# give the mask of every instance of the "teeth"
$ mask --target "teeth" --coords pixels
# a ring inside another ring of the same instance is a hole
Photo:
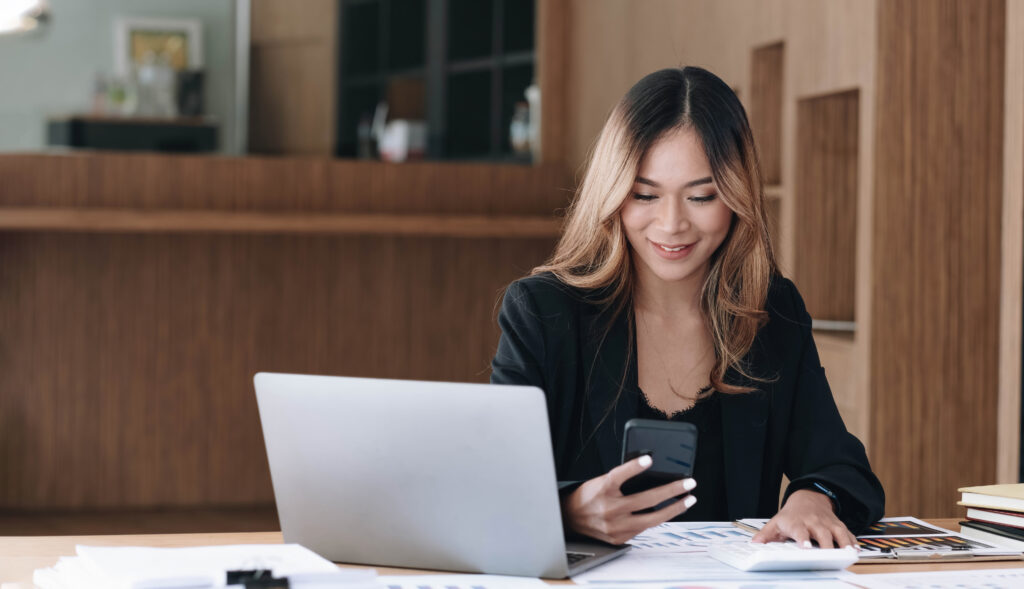
[[[664,246],[659,245],[663,250],[671,252],[677,252],[682,250],[686,248],[688,246],[680,246],[676,248],[668,248]]]

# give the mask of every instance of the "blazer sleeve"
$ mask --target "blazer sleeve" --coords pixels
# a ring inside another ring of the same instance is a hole
[[[506,290],[498,317],[498,323],[502,332],[496,353],[492,361],[491,384],[535,385],[548,394],[545,366],[547,349],[544,322],[535,299],[521,280],[512,283]],[[559,493],[563,498],[580,486],[583,481],[571,480],[558,480]]]
[[[498,317],[498,323],[502,332],[496,353],[491,365],[492,369],[490,383],[497,384],[529,385],[538,387],[546,392],[543,369],[545,357],[545,341],[542,324],[536,306],[527,288],[518,281],[511,284],[506,290]]]
[[[848,432],[839,413],[818,355],[811,330],[811,318],[796,288],[790,285],[798,325],[802,332],[802,344],[790,424],[791,428],[788,442],[785,471],[791,482],[787,488],[783,502],[794,491],[812,486],[816,482],[820,482],[838,495],[840,506],[839,517],[854,534],[860,532],[883,516],[885,497],[881,483],[872,471],[863,445],[854,435]]]

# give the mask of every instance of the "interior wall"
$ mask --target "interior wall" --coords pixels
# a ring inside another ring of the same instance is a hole
[[[0,103],[0,151],[31,151],[45,147],[45,120],[50,116],[89,112],[96,73],[110,74],[114,72],[114,41],[115,21],[118,16],[180,19],[193,18],[201,20],[203,29],[203,60],[206,73],[205,104],[207,113],[220,121],[220,150],[229,154],[234,151],[235,49],[234,0],[50,0],[52,20],[32,33],[0,36],[0,77],[3,93]]]

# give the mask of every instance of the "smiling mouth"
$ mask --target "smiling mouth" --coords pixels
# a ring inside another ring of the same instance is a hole
[[[691,247],[695,244],[692,243],[690,244],[686,244],[675,246],[669,246],[655,242],[651,242],[658,247],[667,252],[679,252]]]

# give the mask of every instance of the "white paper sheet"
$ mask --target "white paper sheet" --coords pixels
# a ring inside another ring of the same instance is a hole
[[[698,585],[690,585],[685,583],[659,584],[645,584],[615,585],[601,586],[601,589],[856,589],[851,585],[839,580],[831,580],[820,579],[808,581],[801,581],[787,580],[781,583],[774,581],[700,581]]]
[[[853,575],[849,582],[868,589],[1018,589],[1024,586],[1024,568],[1014,568],[1010,569],[982,569],[962,571],[944,571]]]
[[[274,577],[288,577],[292,587],[342,586],[351,589],[376,589],[376,572],[370,569],[341,571],[334,564],[298,544],[269,545],[259,544],[176,548],[76,546],[77,556],[61,558],[55,567],[34,571],[34,584],[45,589],[62,589],[66,587],[116,589],[157,589],[163,587],[223,587],[226,583],[226,571],[263,569],[272,571]]]
[[[442,575],[379,576],[376,581],[384,589],[549,589],[548,583],[535,578],[493,575],[452,574]]]
[[[839,579],[848,574],[841,571],[805,571],[758,573],[744,572],[712,558],[704,552],[686,553],[635,549],[622,556],[600,566],[572,577],[573,581],[580,584],[600,584],[604,586],[615,584],[648,583],[660,583],[675,584],[679,582],[698,581],[764,581],[828,579]]]
[[[669,552],[704,552],[711,543],[725,541],[748,541],[753,535],[749,532],[725,522],[667,522],[644,531],[629,542],[634,551]]]

